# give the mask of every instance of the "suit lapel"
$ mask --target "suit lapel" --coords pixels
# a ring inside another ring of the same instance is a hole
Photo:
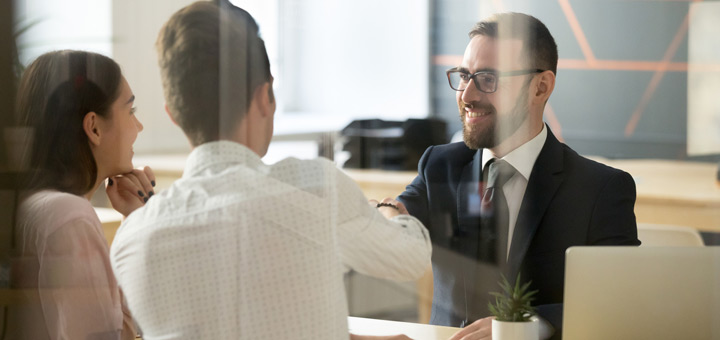
[[[514,279],[518,273],[532,239],[546,210],[563,180],[563,146],[555,137],[548,127],[547,139],[533,167],[523,199],[513,234],[509,258],[509,270],[510,278]]]
[[[458,182],[457,193],[457,206],[458,226],[461,233],[466,235],[477,230],[479,225],[479,210],[480,204],[478,194],[478,188],[480,177],[481,155],[483,150],[478,150],[474,155],[472,161],[465,165],[461,173],[460,181]],[[472,210],[476,204],[477,212]],[[472,201],[478,199],[477,203]]]

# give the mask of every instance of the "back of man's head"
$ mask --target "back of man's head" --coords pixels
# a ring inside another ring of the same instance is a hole
[[[528,60],[530,68],[535,68],[545,70],[550,70],[557,75],[557,69],[558,55],[557,46],[551,34],[545,25],[539,20],[532,16],[520,13],[509,12],[507,13],[498,13],[476,24],[469,33],[471,39],[478,35],[487,36],[492,38],[519,39],[523,41],[523,45],[524,57]]]
[[[245,117],[256,88],[271,79],[269,62],[263,41],[258,34],[258,26],[250,14],[225,0],[196,2],[176,12],[162,28],[156,43],[166,103],[174,121],[181,127],[193,146],[217,140],[231,138],[239,122]]]

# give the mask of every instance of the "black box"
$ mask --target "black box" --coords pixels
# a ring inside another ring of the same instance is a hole
[[[409,119],[405,121],[387,121],[378,119],[362,120],[355,120],[342,130],[341,134],[346,140],[342,149],[350,152],[350,157],[343,166],[347,168],[396,170],[416,170],[419,160],[423,153],[429,146],[447,143],[446,124],[442,119]]]

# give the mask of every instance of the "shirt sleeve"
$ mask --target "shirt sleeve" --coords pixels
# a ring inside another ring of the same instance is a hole
[[[121,288],[119,291],[120,293],[122,312],[123,322],[122,327],[123,327],[121,340],[131,340],[136,339],[139,334],[138,330],[136,329],[135,322],[130,311],[123,293]]]
[[[422,276],[430,264],[432,248],[427,230],[418,219],[409,215],[399,215],[389,220],[377,211],[376,207],[370,205],[354,181],[342,172],[337,171],[338,209],[338,241],[343,264],[360,273],[380,278],[396,280],[415,280]]]
[[[48,331],[51,339],[132,339],[136,335],[131,321],[124,324],[124,319],[129,318],[129,313],[123,305],[120,292],[110,266],[107,244],[96,221],[81,217],[64,224],[47,237],[44,247],[38,250],[39,265],[38,282],[40,302]]]

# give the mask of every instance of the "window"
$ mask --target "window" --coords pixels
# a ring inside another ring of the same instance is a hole
[[[58,1],[27,0],[15,2],[15,31],[29,27],[17,40],[20,59],[26,65],[45,52],[61,49],[71,49],[86,50],[100,53],[112,57],[112,43],[111,0],[68,0]]]
[[[400,0],[378,1],[328,1],[318,0],[296,1],[287,0],[263,1],[236,0],[236,4],[248,10],[258,21],[270,55],[272,68],[276,78],[275,88],[279,104],[275,130],[279,134],[338,130],[354,119],[375,118],[402,120],[412,117],[426,117],[429,113],[430,102],[429,79],[429,24],[429,1]]]

